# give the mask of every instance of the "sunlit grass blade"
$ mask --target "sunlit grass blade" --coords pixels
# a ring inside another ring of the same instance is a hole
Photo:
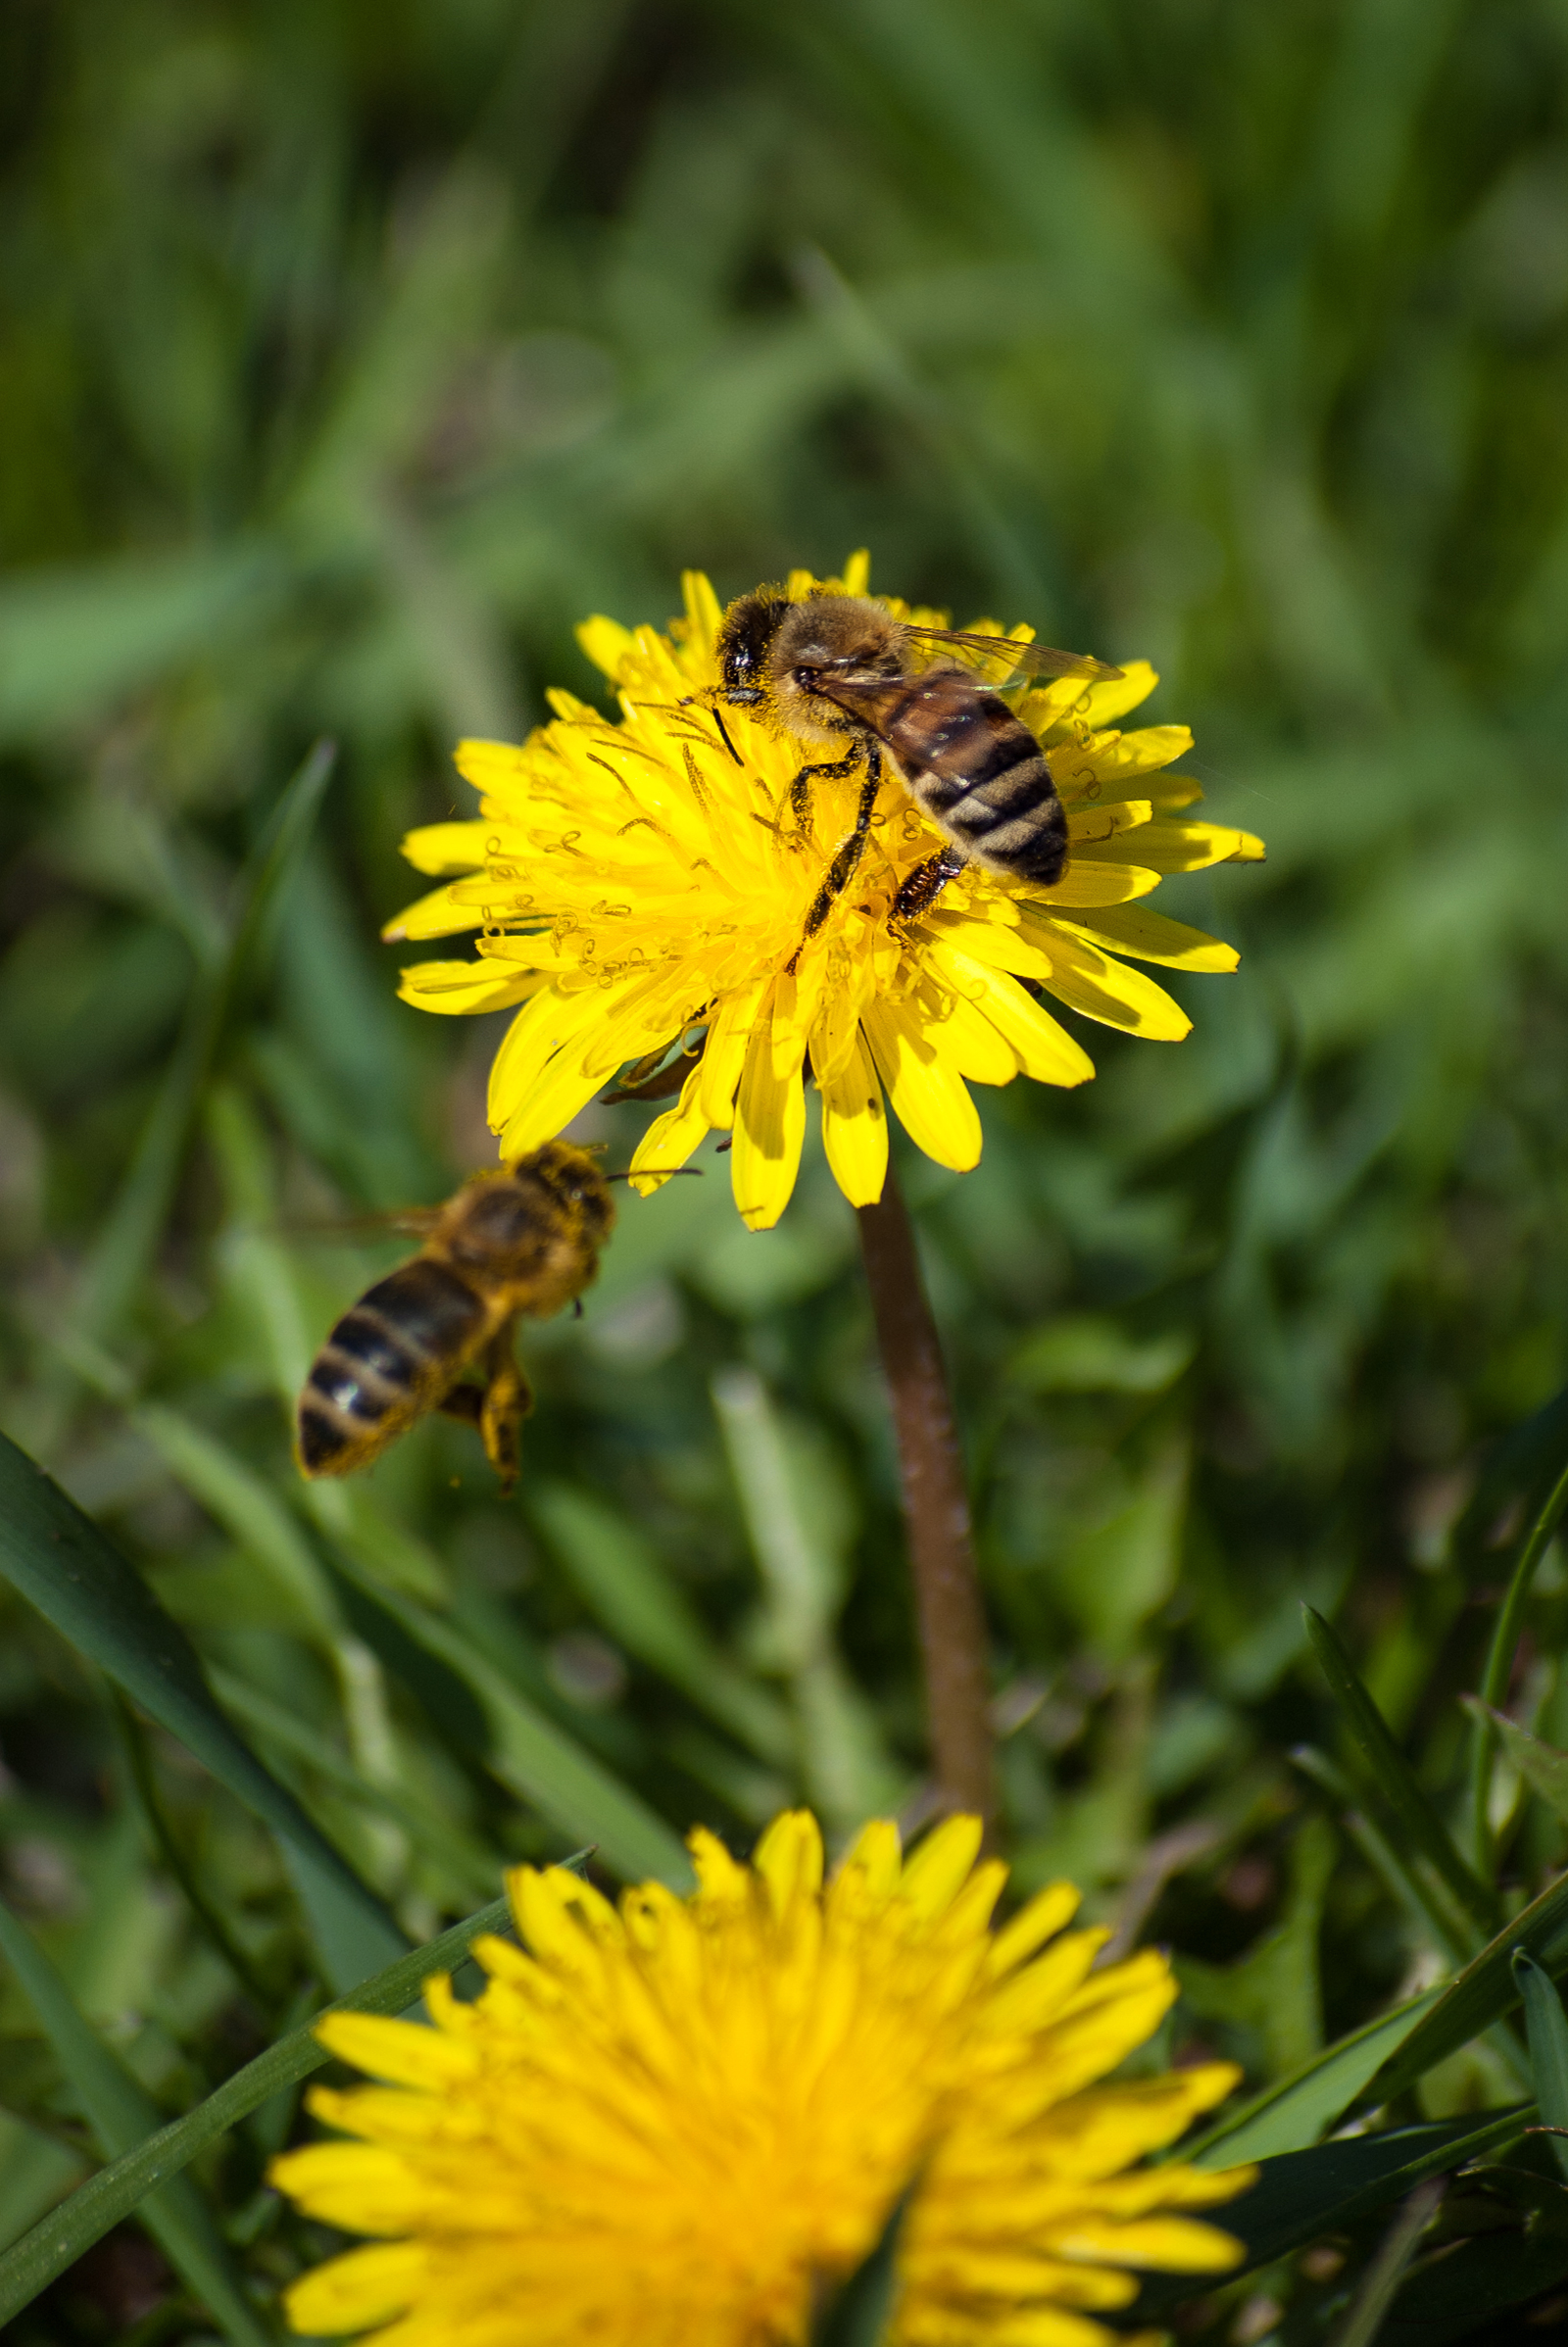
[[[1568,2180],[1568,2019],[1553,1980],[1528,1953],[1516,1949],[1510,1962],[1513,1980],[1523,2000],[1535,2096],[1543,2126],[1560,2131],[1549,2137],[1560,2170]]]
[[[1466,1863],[1362,1683],[1332,1626],[1314,1607],[1302,1607],[1308,1636],[1369,1778],[1399,1824],[1411,1851],[1423,1855],[1462,1910],[1484,1934],[1494,1930],[1499,1919],[1496,1897]]]
[[[1478,1694],[1483,1710],[1473,1715],[1470,1778],[1471,1828],[1478,1864],[1490,1875],[1494,1865],[1494,1847],[1488,1808],[1495,1737],[1490,1715],[1507,1694],[1523,1623],[1524,1611],[1537,1571],[1568,1504],[1568,1464],[1564,1464],[1523,1540],[1495,1624]]]
[[[776,1763],[789,1757],[793,1740],[789,1716],[771,1691],[754,1682],[727,1660],[683,1593],[634,1528],[598,1500],[562,1483],[546,1483],[529,1491],[529,1508],[557,1555],[603,1625],[628,1652],[658,1672],[762,1759]]]
[[[1515,2006],[1519,1995],[1511,1975],[1512,1954],[1521,1949],[1555,1979],[1568,1965],[1568,1878],[1565,1874],[1519,1914],[1458,1974],[1372,2085],[1381,2101],[1392,2101],[1435,2065],[1482,2033]]]
[[[153,2133],[93,2177],[0,2257],[0,2326],[7,2323],[158,2186],[174,2177],[206,2147],[265,2102],[311,2074],[330,2058],[314,2033],[318,2015],[270,2047],[189,2113]],[[323,2009],[388,2015],[406,2013],[430,1975],[453,1970],[479,1935],[508,1930],[511,1910],[503,1897],[409,1953]],[[578,1852],[561,1864],[580,1870],[588,1853]]]
[[[152,1443],[178,1482],[269,1578],[282,1599],[319,1640],[327,1642],[342,1634],[343,1626],[330,1583],[300,1525],[274,1491],[225,1444],[190,1418],[162,1404],[148,1404],[130,1411],[129,1423]]]
[[[800,1472],[767,1388],[754,1370],[731,1366],[714,1375],[710,1391],[763,1587],[772,1644],[787,1680],[797,1723],[798,1762],[808,1796],[819,1815],[846,1828],[898,1801],[902,1787],[880,1740],[874,1717],[848,1673],[833,1633],[844,1592],[838,1563],[803,1502]]]
[[[492,1737],[489,1765],[499,1781],[573,1840],[592,1840],[605,1864],[623,1879],[656,1878],[684,1892],[694,1881],[689,1859],[679,1837],[643,1800],[522,1695],[492,1658],[461,1628],[397,1591],[376,1584],[354,1559],[344,1555],[339,1559],[345,1575],[369,1593],[411,1638],[454,1672],[479,1701]]]
[[[439,1862],[455,1882],[479,1884],[494,1879],[495,1859],[452,1816],[417,1796],[405,1785],[383,1785],[373,1780],[348,1755],[335,1748],[317,1729],[235,1673],[215,1665],[211,1673],[212,1685],[226,1708],[254,1731],[263,1744],[301,1763],[342,1794],[399,1825],[415,1845]]]
[[[0,1435],[0,1571],[70,1641],[185,1745],[217,1779],[274,1833],[310,1920],[314,1938],[330,1984],[340,1990],[379,1970],[407,1945],[380,1902],[249,1748],[218,1706],[187,1638],[132,1568],[42,1469]]]
[[[59,1971],[4,1903],[0,1901],[0,1952],[14,1972],[87,2117],[106,2156],[113,2159],[129,2152],[160,2127],[160,2113],[145,2089],[80,2011]],[[247,2303],[238,2272],[202,2199],[188,2177],[171,2174],[142,2211],[145,2223],[174,2269],[235,2347],[266,2347],[270,2334]]]
[[[301,1487],[299,1495],[306,1512],[341,1552],[350,1552],[364,1575],[377,1587],[394,1589],[417,1602],[440,1606],[450,1601],[450,1579],[435,1552],[368,1489],[351,1482],[318,1481]]]
[[[1174,2155],[1202,2168],[1223,2168],[1309,2147],[1344,2115],[1376,2072],[1388,2061],[1443,1993],[1433,1988],[1328,2046],[1310,2065],[1252,2099]]]

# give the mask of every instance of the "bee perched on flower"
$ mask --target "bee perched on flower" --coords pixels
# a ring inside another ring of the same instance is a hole
[[[1140,2270],[1215,2274],[1241,2262],[1237,2241],[1194,2213],[1233,2199],[1256,2171],[1138,2165],[1229,2092],[1239,2074],[1227,2063],[1111,2081],[1106,2076],[1151,2035],[1176,1995],[1166,1961],[1152,1951],[1094,1970],[1104,1931],[1067,1931],[1077,1893],[1054,1883],[995,1931],[990,1921],[1006,1870],[977,1857],[979,1821],[952,1818],[906,1859],[890,1822],[868,1825],[828,1883],[815,1821],[795,1812],[774,1821],[746,1867],[704,1831],[690,1837],[699,1886],[689,1899],[648,1882],[612,1905],[569,1871],[519,1869],[509,1882],[521,1946],[494,1938],[475,1943],[489,1985],[467,2004],[439,1977],[425,1986],[432,2027],[344,2013],[318,2025],[323,2043],[384,2084],[314,2091],[312,2109],[350,2138],[286,2152],[270,2175],[311,2216],[377,2238],[302,2276],[287,2295],[294,2327],[319,2336],[373,2330],[376,2347],[804,2347],[813,2306],[866,2257],[903,2198],[889,2347],[1116,2347],[1095,2316],[1130,2305]]]
[[[1158,681],[1146,661],[1112,672],[1090,662],[1048,683],[1008,681],[1006,657],[991,656],[985,682],[1041,746],[1065,816],[1065,863],[1049,886],[962,856],[884,760],[819,760],[802,791],[803,749],[762,694],[720,695],[722,612],[706,577],[687,574],[685,614],[665,635],[591,618],[579,638],[620,694],[619,721],[555,692],[555,719],[519,746],[465,741],[456,762],[481,794],[479,820],[422,827],[404,843],[409,860],[443,884],[387,926],[389,940],[424,940],[476,929],[477,959],[425,961],[404,972],[404,999],[425,1009],[457,1013],[518,1006],[491,1072],[490,1120],[509,1161],[549,1140],[620,1069],[672,1067],[681,1097],[644,1135],[631,1169],[646,1192],[680,1165],[711,1128],[731,1132],[734,1198],[752,1229],[771,1228],[791,1196],[804,1141],[808,1069],[821,1096],[824,1149],[841,1189],[857,1206],[880,1198],[887,1167],[886,1101],[925,1153],[958,1171],[978,1162],[982,1136],[969,1083],[1005,1084],[1018,1074],[1068,1087],[1093,1076],[1092,1060],[1039,1000],[1044,993],[1090,1018],[1156,1040],[1179,1040],[1191,1024],[1172,999],[1124,957],[1197,971],[1234,968],[1234,950],[1141,905],[1163,875],[1262,855],[1250,834],[1185,818],[1198,785],[1161,774],[1192,743],[1185,727],[1115,730]],[[793,573],[779,598],[865,595],[863,555],[836,581]],[[944,616],[884,598],[879,608],[913,637],[939,628]]]

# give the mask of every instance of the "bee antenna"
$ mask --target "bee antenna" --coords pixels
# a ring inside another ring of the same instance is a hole
[[[707,695],[692,694],[682,697],[677,705],[681,709],[699,706],[705,707],[713,718],[718,733],[728,754],[737,765],[744,765],[744,760],[736,749],[726,727],[720,710],[715,702]]]
[[[639,1179],[646,1177],[657,1177],[662,1179],[681,1177],[703,1178],[705,1169],[696,1167],[662,1168],[649,1166],[604,1175],[607,1181]]]
[[[736,750],[727,730],[720,710],[715,706],[711,711],[718,732],[731,758],[737,765],[743,765],[744,761]]]

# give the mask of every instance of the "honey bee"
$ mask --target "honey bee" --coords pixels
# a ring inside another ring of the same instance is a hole
[[[424,1236],[421,1250],[373,1285],[336,1324],[316,1358],[298,1403],[296,1458],[306,1478],[346,1475],[369,1464],[422,1415],[437,1410],[474,1424],[507,1494],[517,1477],[519,1422],[533,1404],[514,1350],[518,1317],[548,1317],[575,1300],[597,1275],[600,1252],[615,1221],[606,1178],[586,1151],[558,1139],[501,1171],[474,1175],[445,1203],[393,1217],[396,1227]],[[466,1383],[464,1372],[476,1364],[484,1383]]]
[[[1003,698],[957,659],[921,660],[927,645],[982,657],[1003,656],[1014,670],[1056,676],[1118,678],[1121,669],[1039,645],[902,623],[873,599],[822,593],[796,602],[765,586],[735,601],[725,612],[717,647],[721,678],[713,702],[760,709],[804,744],[840,750],[839,758],[803,765],[791,784],[790,805],[798,824],[806,820],[813,781],[862,776],[854,826],[839,847],[808,912],[804,938],[814,936],[861,860],[887,752],[898,779],[950,844],[907,876],[895,901],[894,917],[906,920],[925,910],[970,859],[996,873],[1048,886],[1059,878],[1067,856],[1066,819],[1044,750]]]

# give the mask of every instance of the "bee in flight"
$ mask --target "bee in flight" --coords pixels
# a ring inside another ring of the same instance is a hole
[[[908,920],[923,911],[970,859],[999,874],[1048,887],[1060,877],[1067,855],[1066,819],[1044,750],[1004,700],[952,653],[1005,658],[1014,671],[1091,679],[1119,677],[1121,669],[1043,646],[902,623],[871,598],[819,594],[796,602],[765,586],[735,601],[725,611],[717,647],[721,678],[713,702],[760,710],[805,745],[837,750],[838,758],[803,765],[791,784],[790,803],[797,824],[805,823],[812,781],[862,775],[857,812],[808,911],[805,937],[814,936],[860,862],[888,753],[897,778],[950,843],[907,876],[895,900],[894,917]],[[928,647],[940,648],[936,660],[923,659]]]
[[[575,1300],[597,1275],[600,1253],[615,1219],[605,1176],[584,1150],[558,1139],[501,1171],[475,1175],[443,1204],[394,1216],[394,1226],[424,1238],[420,1251],[373,1285],[335,1325],[312,1366],[298,1404],[296,1457],[305,1477],[343,1476],[370,1463],[422,1415],[437,1409],[477,1426],[489,1459],[509,1493],[517,1475],[519,1423],[531,1406],[531,1394],[514,1353],[518,1317],[548,1317]],[[478,1366],[483,1383],[466,1382],[469,1366]]]

